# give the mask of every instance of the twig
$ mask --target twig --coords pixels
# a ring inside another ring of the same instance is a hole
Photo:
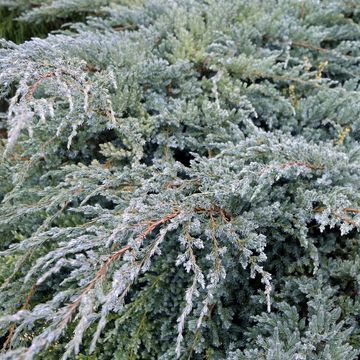
[[[138,30],[139,28],[140,27],[136,24],[128,24],[124,25],[116,25],[112,26],[112,29],[115,31],[133,30]]]
[[[82,298],[92,290],[98,281],[100,281],[106,275],[107,271],[111,264],[120,258],[123,254],[132,249],[131,245],[127,245],[115,252],[107,258],[105,262],[96,273],[94,277],[78,297],[72,304],[68,305],[69,309],[63,321],[66,324],[70,320],[73,312],[77,309],[81,302]],[[166,223],[180,214],[180,210],[176,210],[170,214],[165,216],[159,220],[150,222],[147,227],[135,240],[136,243],[139,243],[145,238],[160,225]]]
[[[294,166],[303,167],[305,167],[311,170],[323,170],[325,166],[321,165],[314,164],[307,162],[295,161],[291,161],[289,162],[277,165],[270,165],[265,167],[261,172],[261,174],[264,174],[265,172],[277,167],[284,169]]]
[[[40,84],[44,79],[53,77],[55,74],[55,73],[51,71],[41,75],[41,76],[31,87],[27,95],[27,99],[28,98],[34,97],[33,96],[37,89]]]
[[[210,215],[214,213],[220,214],[220,215],[225,222],[229,222],[231,219],[231,215],[225,211],[225,210],[220,207],[216,205],[209,209],[198,207],[194,209],[196,213],[208,212]]]
[[[36,283],[34,283],[31,287],[27,295],[24,303],[21,308],[21,310],[25,310],[29,308],[30,302],[31,299],[36,288]],[[2,348],[5,350],[6,349],[9,347],[13,336],[16,329],[16,325],[15,323],[11,325],[9,329],[9,333],[4,343]]]
[[[345,208],[342,210],[349,213],[353,213],[356,214],[360,213],[360,210],[359,209],[351,208]]]
[[[338,219],[347,223],[354,226],[358,226],[356,222],[352,219],[348,217],[341,215],[333,211],[331,211],[331,214]],[[359,209],[351,208],[346,208],[342,209],[343,212],[355,214],[360,214],[360,210]],[[318,207],[314,209],[315,214],[316,213],[320,213],[324,211],[326,209],[323,207]]]
[[[310,163],[308,162],[293,161],[281,165],[282,168],[286,168],[288,167],[295,166],[306,167],[312,170],[323,170],[324,168],[324,166]]]

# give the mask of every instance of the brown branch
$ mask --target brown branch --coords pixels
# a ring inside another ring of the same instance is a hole
[[[336,217],[345,222],[354,226],[357,226],[357,224],[351,217],[339,215],[340,214],[335,214]],[[360,210],[353,208],[345,208],[341,211],[347,212],[345,213],[356,214],[360,214]]]
[[[8,331],[8,335],[2,347],[2,349],[6,349],[9,348],[12,338],[16,329],[16,325],[15,323],[11,325]],[[36,287],[36,283],[34,283],[30,289],[25,299],[25,301],[21,308],[21,310],[25,310],[29,308],[31,299],[35,291]]]
[[[315,208],[312,210],[316,213],[320,213],[324,211],[325,209],[326,208],[320,206]]]
[[[305,42],[299,41],[293,41],[292,44],[293,45],[297,47],[301,47],[312,50],[317,51],[324,53],[329,53],[335,56],[340,57],[342,56],[348,59],[354,58],[352,56],[343,54],[337,54],[332,50],[316,46]]]
[[[119,25],[113,25],[112,28],[115,31],[133,30],[138,30],[139,28],[140,27],[136,24],[127,24],[121,25],[121,24]]]
[[[123,254],[132,249],[131,245],[127,245],[122,248],[109,256],[104,263],[96,273],[94,277],[74,302],[68,305],[69,309],[67,315],[63,321],[65,324],[70,320],[73,313],[79,306],[83,297],[87,294],[93,289],[97,282],[104,278],[110,265],[120,258]],[[150,222],[147,227],[143,232],[139,234],[135,240],[136,243],[140,243],[144,239],[153,231],[159,226],[169,221],[174,218],[180,214],[180,210],[175,210],[174,212],[169,214],[158,220]]]
[[[27,96],[26,94],[27,98],[32,98],[37,89],[40,84],[44,79],[53,77],[55,74],[55,73],[51,71],[41,75],[39,79],[33,84],[28,93]]]
[[[351,219],[352,218],[347,217],[334,213],[334,216],[338,219],[342,221],[351,225],[355,226],[357,225],[356,222]]]
[[[102,279],[105,275],[110,265],[120,257],[126,252],[132,248],[128,245],[109,256],[105,262],[96,273],[94,277],[73,303],[69,305],[69,310],[66,317],[65,316],[64,322],[67,323],[71,318],[73,311],[75,311],[80,304],[83,297],[84,296],[92,290],[98,281]]]
[[[305,167],[311,170],[323,170],[325,166],[321,165],[314,164],[307,162],[295,161],[291,161],[286,163],[275,165],[269,165],[264,168],[261,172],[261,174],[265,173],[265,172],[274,168],[279,167],[285,169],[289,167],[296,166],[301,167]]]
[[[8,135],[7,130],[4,128],[0,128],[0,139],[6,139]]]
[[[99,72],[99,70],[97,66],[91,63],[87,63],[85,66],[85,70],[91,73]]]
[[[299,47],[308,48],[306,49],[315,50],[321,52],[327,53],[331,51],[325,48],[318,47],[314,45],[305,42],[299,41],[294,41],[293,40],[292,45]]]
[[[359,209],[351,208],[344,208],[343,211],[350,213],[359,214],[360,212],[360,210]]]
[[[339,214],[333,211],[331,211],[331,215],[332,215],[338,219],[347,223],[354,226],[357,226],[357,224],[352,218],[345,216]],[[343,212],[355,214],[360,214],[360,210],[359,209],[351,208],[346,208],[342,209]],[[323,207],[318,207],[314,209],[314,212],[319,213],[323,212],[326,209]]]
[[[352,208],[345,208],[341,210],[348,213],[359,214],[360,214],[360,209]],[[315,212],[319,213],[320,212],[324,211],[325,209],[325,208],[320,206],[320,207],[315,208],[314,211]]]
[[[304,1],[302,1],[300,7],[300,20],[304,20],[305,16],[305,8]]]
[[[216,213],[220,215],[222,219],[226,222],[229,222],[231,219],[231,215],[225,211],[225,210],[220,207],[216,205],[209,209],[198,207],[194,209],[195,212],[200,213],[206,212],[210,214],[210,215]]]
[[[313,164],[308,162],[293,161],[281,165],[282,168],[286,168],[288,167],[295,166],[306,167],[312,170],[320,170],[324,169],[324,166],[320,165]]]

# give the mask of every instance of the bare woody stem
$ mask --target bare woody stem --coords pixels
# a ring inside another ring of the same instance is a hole
[[[131,245],[126,245],[119,250],[110,255],[96,273],[94,277],[85,288],[74,302],[68,305],[69,309],[67,314],[63,321],[65,324],[70,320],[73,313],[78,307],[81,303],[82,298],[92,290],[96,284],[104,278],[110,265],[119,259],[123,254],[132,249]],[[166,223],[180,214],[180,210],[176,210],[171,213],[161,218],[161,219],[149,222],[145,230],[136,237],[135,242],[140,243],[159,226]],[[223,209],[217,206],[210,209],[197,208],[193,209],[198,213],[204,212],[213,213],[218,213],[226,222],[230,221],[231,217],[230,215],[226,213]]]
[[[29,308],[31,299],[36,289],[36,283],[34,283],[31,287],[27,295],[24,303],[21,308],[21,310],[25,310]],[[9,348],[12,338],[16,329],[16,323],[12,324],[8,331],[8,335],[2,347],[2,349],[6,349]]]
[[[81,303],[82,298],[93,289],[96,284],[104,278],[110,265],[119,259],[123,254],[132,249],[131,245],[127,245],[122,248],[109,256],[104,263],[96,273],[94,277],[74,302],[68,305],[69,309],[63,321],[65,324],[70,320],[73,313],[78,307]],[[144,239],[151,233],[159,226],[169,221],[174,218],[180,214],[180,210],[175,210],[174,212],[167,215],[158,220],[150,222],[147,227],[143,232],[139,234],[135,240],[136,243],[140,243]]]
[[[55,75],[55,73],[51,71],[50,71],[42,75],[41,76],[36,82],[35,80],[35,82],[30,89],[27,95],[28,98],[32,98],[37,89],[40,84],[44,79],[54,77]]]

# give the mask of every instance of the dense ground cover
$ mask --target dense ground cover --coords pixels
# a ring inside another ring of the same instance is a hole
[[[26,31],[17,39],[13,19],[1,34],[17,42],[0,40],[0,138],[0,313],[1,359],[269,359],[357,359],[360,349],[359,302],[360,150],[360,1],[239,0],[117,1],[102,0],[2,1],[3,14],[21,16],[17,21]],[[42,38],[31,38],[36,25]]]

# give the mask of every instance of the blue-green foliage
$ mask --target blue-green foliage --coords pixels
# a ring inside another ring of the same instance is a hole
[[[359,302],[360,268],[360,93],[357,87],[360,79],[360,1],[258,0],[184,0],[122,1],[56,0],[41,4],[19,1],[17,7],[25,11],[19,20],[40,24],[62,18],[74,22],[68,29],[18,45],[2,39],[0,47],[0,95],[6,102],[6,111],[0,117],[1,140],[0,227],[0,334],[3,340],[1,359],[242,359],[334,359],[345,360],[356,359],[360,352]]]

